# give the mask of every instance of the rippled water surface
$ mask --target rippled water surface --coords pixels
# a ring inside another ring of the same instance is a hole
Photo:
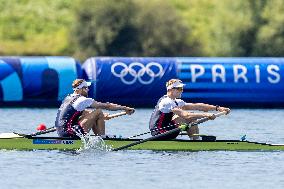
[[[214,152],[165,152],[143,151],[128,151],[108,152],[92,149],[79,152],[45,151],[8,151],[0,150],[0,188],[21,188],[25,189],[36,188],[114,188],[186,188],[278,188],[284,188],[284,152],[228,152],[224,151]],[[233,109],[231,114],[200,125],[200,133],[205,134],[211,134],[216,135],[218,139],[238,139],[246,133],[248,140],[253,141],[276,143],[284,143],[284,109]],[[56,109],[0,109],[0,133],[14,131],[26,133],[34,132],[37,125],[43,123],[52,127],[56,113]],[[125,136],[130,136],[147,131],[147,122],[151,113],[151,109],[138,109],[133,116],[124,116],[107,122],[107,133]]]

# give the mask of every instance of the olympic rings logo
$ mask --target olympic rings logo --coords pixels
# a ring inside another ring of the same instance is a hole
[[[151,62],[145,65],[139,62],[133,62],[128,65],[122,62],[117,62],[113,64],[112,63],[111,70],[112,74],[117,77],[119,77],[124,84],[130,85],[134,83],[138,80],[141,84],[147,85],[152,83],[156,77],[162,77],[164,73],[163,67],[158,63],[154,62]]]

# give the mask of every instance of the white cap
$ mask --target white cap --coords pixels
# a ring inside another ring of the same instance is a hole
[[[183,81],[178,80],[176,81],[175,82],[168,86],[167,85],[167,90],[175,88],[182,88],[186,85],[181,82]]]
[[[91,86],[91,82],[89,82],[83,81],[80,85],[72,89],[75,91],[79,89],[83,89],[82,88]]]

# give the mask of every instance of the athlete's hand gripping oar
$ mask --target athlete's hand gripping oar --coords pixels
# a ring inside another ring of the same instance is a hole
[[[185,130],[189,127],[194,125],[198,125],[199,124],[207,121],[211,119],[207,117],[203,118],[202,118],[190,124],[182,124],[179,127],[166,132],[155,136],[150,137],[146,139],[141,140],[136,142],[131,143],[127,145],[116,148],[111,151],[116,151],[124,149],[149,141],[160,139],[162,137],[170,135],[170,134],[184,130]],[[228,112],[221,112],[213,115],[215,115],[215,117],[218,117],[222,115],[224,115]]]

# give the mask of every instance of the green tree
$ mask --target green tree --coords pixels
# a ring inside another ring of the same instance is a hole
[[[260,27],[256,37],[256,40],[253,52],[253,55],[258,56],[283,56],[284,54],[284,1],[282,0],[269,0],[271,1],[267,1],[267,3],[261,15],[262,19],[263,19],[263,23]]]
[[[158,0],[149,0],[141,1],[137,0],[137,2],[139,9],[137,13],[135,21],[136,27],[139,32],[138,35],[139,43],[141,47],[141,52],[137,55],[148,56],[190,56],[196,52],[198,48],[193,44],[187,43],[186,37],[190,34],[190,30],[186,26],[182,19],[177,13],[174,7],[168,1]]]
[[[80,2],[80,6],[76,11],[77,19],[74,31],[75,41],[79,48],[77,51],[78,56],[136,56],[169,56],[184,55],[191,50],[184,40],[188,34],[187,28],[183,26],[175,12],[174,7],[161,0],[151,1],[126,0],[122,1],[110,0],[106,1],[102,0],[87,0]]]
[[[0,0],[0,54],[23,55],[57,55],[65,52],[68,47],[68,27],[72,21],[72,12],[71,14],[72,1],[66,0],[55,1],[39,0],[35,1],[31,0]]]
[[[106,1],[102,0],[86,0],[82,1],[79,1],[80,5],[76,11],[76,17],[77,21],[75,22],[74,33],[75,41],[79,48],[77,51],[77,55],[86,57],[89,56],[119,55],[123,56],[130,55],[131,51],[135,49],[135,34],[136,32],[132,22],[136,10],[135,6],[132,1],[128,0],[122,1],[110,0]]]
[[[263,11],[268,1],[264,0],[247,0],[249,1],[245,1],[242,3],[244,8],[245,8],[249,11],[247,16],[250,20],[251,24],[241,30],[240,29],[239,41],[239,45],[243,52],[238,55],[242,56],[258,56],[258,55],[255,51],[255,47],[257,39],[257,36],[262,25],[266,23],[262,16]]]
[[[180,14],[186,22],[187,27],[189,28],[191,32],[187,39],[188,43],[193,44],[198,44],[199,48],[195,56],[238,56],[243,54],[243,49],[239,42],[240,38],[240,33],[248,27],[250,27],[252,23],[249,9],[246,7],[245,0],[236,1],[232,0],[226,0],[222,1],[218,0],[180,0],[178,1],[172,0],[172,2],[175,6]]]

